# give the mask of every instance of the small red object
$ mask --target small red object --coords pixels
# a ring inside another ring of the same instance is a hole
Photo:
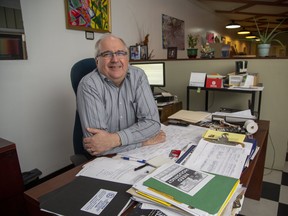
[[[169,155],[169,156],[175,158],[173,157],[178,158],[181,152],[181,150],[171,150],[170,154]]]

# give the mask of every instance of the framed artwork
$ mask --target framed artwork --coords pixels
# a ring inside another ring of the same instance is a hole
[[[21,33],[20,35],[12,34],[0,34],[0,60],[25,59],[24,56],[23,50],[24,46],[24,44]]]
[[[100,32],[104,33],[107,32],[111,32],[111,17],[110,12],[111,4],[111,0],[84,0],[86,1],[80,0],[65,0],[66,26],[67,29],[81,30],[86,31]]]
[[[168,47],[167,50],[167,59],[177,59],[177,47]]]
[[[169,47],[177,47],[178,50],[185,50],[184,31],[184,21],[178,19],[167,15],[162,14],[162,46],[165,50],[166,49]]]
[[[147,60],[148,58],[148,46],[146,45],[142,45],[140,48],[140,59],[143,60]]]
[[[141,47],[139,46],[130,46],[129,50],[130,56],[130,60],[140,60],[141,58]]]

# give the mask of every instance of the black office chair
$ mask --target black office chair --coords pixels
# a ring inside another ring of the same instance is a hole
[[[85,162],[92,158],[92,156],[84,149],[83,144],[83,134],[80,120],[79,115],[77,110],[76,110],[74,126],[73,135],[73,143],[74,151],[75,155],[72,155],[70,158],[71,162],[76,166]],[[76,63],[72,66],[70,76],[73,89],[76,96],[77,96],[77,91],[78,85],[81,79],[87,74],[96,68],[96,63],[94,58],[87,58],[82,60],[81,60]]]

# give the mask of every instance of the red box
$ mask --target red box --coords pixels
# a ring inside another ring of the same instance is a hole
[[[223,79],[217,78],[207,78],[206,81],[206,88],[222,88],[223,86]]]

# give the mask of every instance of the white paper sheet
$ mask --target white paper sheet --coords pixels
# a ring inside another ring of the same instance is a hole
[[[164,143],[148,146],[146,146],[129,151],[121,153],[119,155],[136,158],[143,160],[149,160],[155,157],[160,155],[164,155],[168,156],[171,150],[176,149],[180,150],[184,149],[187,145],[192,144],[197,144],[200,140],[202,138],[202,134],[206,133],[207,128],[200,127],[191,125],[187,127],[185,127],[170,125],[168,126],[162,125],[161,129],[166,133],[166,140]]]
[[[252,145],[250,146],[250,150],[242,147],[217,144],[201,139],[193,153],[186,161],[184,165],[185,166],[192,169],[204,171],[222,175],[232,177],[239,179],[243,170],[246,159],[249,154],[251,150]]]
[[[133,161],[129,161],[121,159],[115,159],[111,158],[101,157],[102,158],[97,158],[85,165],[84,165],[83,169],[75,176],[84,176],[99,179],[116,182],[128,184],[133,184],[144,177],[150,172],[156,169],[150,166],[146,166],[140,170],[134,171],[135,168],[140,166],[144,164]]]

